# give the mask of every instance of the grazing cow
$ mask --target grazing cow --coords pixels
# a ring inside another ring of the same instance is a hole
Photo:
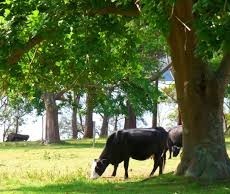
[[[29,139],[29,135],[25,135],[13,133],[9,133],[11,134],[8,134],[6,141],[8,142],[9,141],[27,141]]]
[[[170,154],[169,159],[171,159],[171,155],[173,151],[173,157],[176,157],[179,153],[182,146],[182,125],[178,125],[178,126],[171,128],[168,130],[168,137],[169,135],[168,142],[168,146],[169,152]]]
[[[116,172],[119,164],[124,160],[125,178],[128,178],[128,173],[129,159],[130,157],[137,160],[145,160],[149,158],[154,155],[154,165],[153,169],[150,174],[150,176],[153,175],[159,165],[159,174],[162,174],[166,159],[166,154],[168,134],[165,130],[151,129],[144,128],[142,129],[136,129],[120,130],[110,135],[107,140],[105,147],[100,156],[99,159],[95,159],[93,163],[92,168],[91,178],[93,179],[97,178],[102,175],[109,164],[114,165],[114,170],[111,176],[116,176]]]

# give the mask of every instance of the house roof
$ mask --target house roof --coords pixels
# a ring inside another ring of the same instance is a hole
[[[168,70],[167,71],[163,73],[162,78],[163,80],[161,81],[174,81],[174,78],[170,69]]]

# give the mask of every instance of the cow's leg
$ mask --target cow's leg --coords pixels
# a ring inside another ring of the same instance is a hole
[[[151,171],[150,176],[152,176],[155,172],[160,163],[161,158],[160,154],[155,154],[154,159],[154,166],[152,172]]]
[[[126,158],[124,161],[125,177],[123,178],[127,179],[128,177],[128,170],[129,162],[129,158]]]
[[[172,151],[172,146],[170,146],[169,149],[169,158],[167,159],[171,159]]]
[[[159,175],[161,175],[163,171],[163,157],[160,157],[159,160]]]
[[[115,177],[116,176],[116,172],[119,164],[116,164],[115,163],[114,168],[112,175],[113,176]]]

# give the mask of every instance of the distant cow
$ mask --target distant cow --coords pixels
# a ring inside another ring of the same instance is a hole
[[[182,146],[182,125],[178,125],[178,126],[171,128],[168,130],[168,137],[169,135],[168,142],[168,147],[170,155],[169,158],[170,160],[171,156],[171,155],[173,151],[173,157],[176,157],[179,153]]]
[[[9,133],[11,134],[8,134],[6,141],[8,142],[9,141],[27,141],[29,139],[29,135],[25,135],[13,133]]]
[[[150,174],[150,176],[153,175],[159,165],[159,174],[162,174],[166,159],[166,155],[165,152],[167,148],[167,142],[168,134],[165,130],[161,130],[142,128],[144,129],[136,129],[120,130],[110,135],[107,140],[105,147],[100,156],[99,159],[95,159],[93,163],[92,168],[91,178],[93,179],[97,178],[102,175],[109,164],[114,165],[114,170],[111,176],[116,176],[116,172],[119,164],[124,160],[125,178],[128,178],[128,173],[129,159],[130,157],[137,160],[145,160],[149,158],[154,155],[154,165],[153,169]]]

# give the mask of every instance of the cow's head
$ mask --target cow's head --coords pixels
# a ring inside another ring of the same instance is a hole
[[[174,146],[172,147],[173,157],[175,157],[179,154],[180,150],[180,147],[176,146]]]
[[[92,162],[91,174],[90,178],[93,179],[95,179],[99,177],[103,174],[105,170],[108,165],[109,164],[107,159],[94,159],[93,164]]]

